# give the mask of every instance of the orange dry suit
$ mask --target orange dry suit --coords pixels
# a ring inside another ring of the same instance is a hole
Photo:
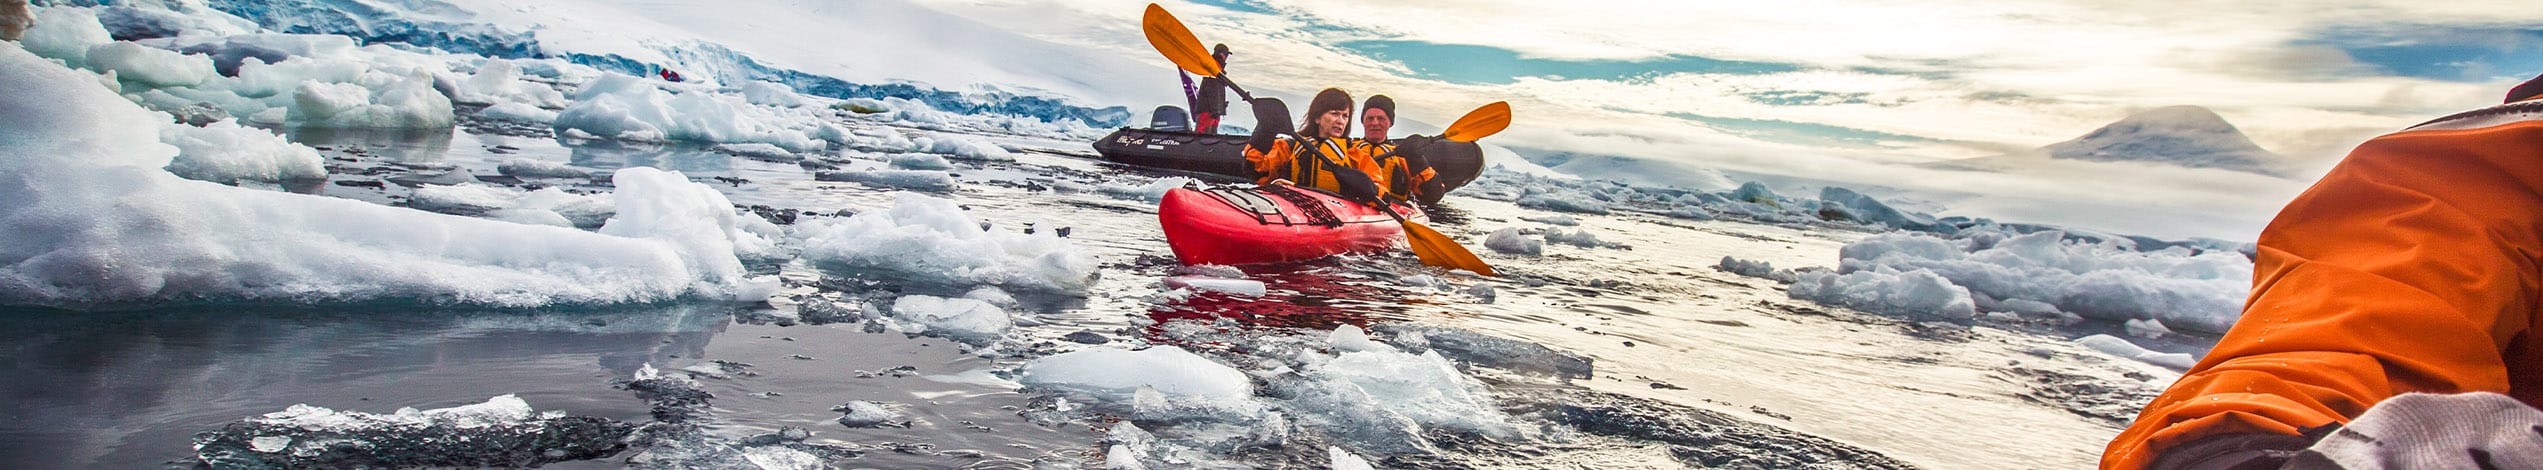
[[[2320,434],[2331,425],[2345,423],[2385,399],[2407,392],[2454,393],[2482,391],[2506,394],[2528,405],[2543,404],[2543,351],[2532,331],[2543,304],[2543,157],[2543,101],[2523,101],[2451,116],[2367,141],[2278,215],[2258,238],[2254,287],[2239,321],[2202,360],[2154,401],[2106,448],[2101,465],[2106,469],[2143,469],[2186,444]]]
[[[1405,155],[1393,154],[1399,150],[1393,141],[1371,141],[1364,139],[1354,139],[1353,144],[1359,152],[1373,160],[1378,170],[1374,175],[1382,182],[1381,187],[1386,197],[1398,200],[1413,200],[1424,185],[1436,177],[1437,172],[1426,165],[1416,165]]]
[[[1358,147],[1348,143],[1349,139],[1309,138],[1305,140],[1284,136],[1275,140],[1269,149],[1261,149],[1249,144],[1244,153],[1258,175],[1257,184],[1267,184],[1276,179],[1286,179],[1301,187],[1310,187],[1345,195],[1355,194],[1358,190],[1345,188],[1343,181],[1354,177],[1347,175],[1336,175],[1337,171],[1355,172],[1374,182],[1376,194],[1383,196],[1387,183],[1378,166]]]

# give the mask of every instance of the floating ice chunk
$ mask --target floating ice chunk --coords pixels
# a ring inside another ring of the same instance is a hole
[[[1464,363],[1519,372],[1542,374],[1568,378],[1589,378],[1593,371],[1593,360],[1579,355],[1558,351],[1540,344],[1493,336],[1455,328],[1404,323],[1384,323],[1373,326],[1379,331],[1391,334],[1409,350],[1419,351],[1424,348]]]
[[[810,100],[799,94],[787,85],[764,81],[753,80],[744,82],[736,88],[751,103],[757,105],[795,108],[813,104]]]
[[[1025,385],[1085,394],[1112,403],[1129,403],[1143,387],[1174,400],[1237,403],[1251,402],[1253,394],[1252,381],[1242,372],[1173,346],[1159,346],[1138,351],[1104,348],[1090,349],[1044,357],[1024,366],[1020,380]]]
[[[909,420],[902,414],[883,404],[859,400],[848,402],[833,410],[845,413],[836,421],[843,425],[854,428],[868,428],[890,426],[906,426]]]
[[[2094,350],[2120,357],[2139,361],[2178,370],[2186,370],[2196,365],[2197,359],[2186,353],[2163,353],[2149,350],[2117,337],[2099,334],[2076,339],[2076,343]]]
[[[432,78],[418,74],[408,76],[376,89],[350,83],[303,82],[294,90],[287,121],[295,126],[329,128],[403,128],[426,129],[451,127],[455,121],[452,103],[432,86]]]
[[[948,170],[954,167],[940,155],[921,153],[909,153],[889,156],[889,164],[894,168],[909,170]]]
[[[247,467],[331,468],[336,467],[456,467],[528,465],[598,458],[618,452],[633,426],[601,418],[563,416],[558,412],[537,413],[517,397],[504,394],[482,403],[435,410],[401,409],[389,415],[341,411],[301,404],[273,413],[235,423],[197,437],[196,456],[203,464],[220,468]]]
[[[1560,229],[1552,229],[1545,232],[1544,237],[1546,242],[1589,248],[1602,248],[1620,246],[1611,243],[1600,241],[1596,235],[1585,229],[1576,229],[1568,231]]]
[[[1197,180],[1185,177],[1163,177],[1143,185],[1133,184],[1107,183],[1098,187],[1097,191],[1112,197],[1150,202],[1161,201],[1164,195],[1172,189],[1186,186]]]
[[[1823,271],[1803,272],[1788,291],[1792,298],[1848,307],[1873,313],[1928,319],[1970,319],[1976,316],[1974,301],[1967,290],[1932,272],[1922,270],[1902,272],[1884,266],[1878,269],[1837,274]]]
[[[1844,208],[1837,213],[1846,214],[1848,219],[1858,222],[1882,224],[1896,229],[1915,230],[1931,230],[1938,226],[1931,215],[1903,211],[1892,207],[1876,199],[1843,187],[1827,186],[1822,189],[1820,197],[1822,218],[1827,220],[1832,208]]]
[[[518,178],[560,178],[587,179],[592,177],[593,170],[562,163],[525,158],[517,158],[500,163],[496,169],[501,174]]]
[[[974,344],[987,344],[995,341],[1014,325],[1014,320],[1004,310],[987,302],[964,298],[944,298],[921,295],[906,295],[896,300],[892,309],[894,317],[920,326],[915,332],[941,336]]]
[[[87,67],[103,72],[114,72],[120,81],[152,87],[172,87],[197,85],[217,76],[210,57],[196,55],[187,55],[172,51],[153,48],[129,42],[112,42],[93,46],[86,54]]]
[[[1231,266],[1211,264],[1202,264],[1200,265],[1191,265],[1179,266],[1174,269],[1175,274],[1183,276],[1195,276],[1231,279],[1243,279],[1248,277],[1242,269]]]
[[[70,70],[9,45],[0,45],[0,123],[0,170],[0,179],[19,182],[19,191],[0,191],[0,261],[0,304],[79,309],[137,305],[180,299],[308,304],[391,299],[449,304],[521,307],[666,301],[692,295],[724,297],[765,286],[745,279],[720,219],[692,214],[664,224],[705,225],[706,230],[643,230],[603,234],[450,216],[351,200],[240,188],[184,179],[166,171],[178,150],[158,139],[164,118],[94,85],[92,75]],[[683,190],[623,184],[615,196],[622,207],[634,199],[688,200],[732,214],[732,206],[710,187]],[[680,239],[694,235],[719,241]]]
[[[1743,276],[1768,279],[1786,283],[1793,283],[1799,280],[1799,275],[1790,270],[1776,270],[1770,262],[1745,260],[1726,256],[1714,267],[1719,270]]]
[[[1485,247],[1495,251],[1505,253],[1535,255],[1542,253],[1543,243],[1536,239],[1522,234],[1518,228],[1511,227],[1494,231],[1486,238]]]
[[[1989,227],[1972,227],[1950,239],[1914,232],[1894,232],[1861,239],[1840,249],[1841,270],[1849,272],[1874,269],[1934,273],[1957,285],[2001,301],[2026,300],[2048,304],[2055,310],[2115,322],[2144,318],[2160,318],[2168,327],[2221,334],[2232,325],[2249,290],[2251,262],[2240,254],[2229,252],[2190,254],[2189,250],[2136,251],[2111,243],[2086,243],[2067,240],[2064,232],[2051,230],[2013,236]]]
[[[93,47],[114,42],[109,32],[104,28],[94,10],[88,8],[57,6],[34,9],[34,23],[18,41],[27,51],[45,58],[63,60],[69,67],[86,67],[88,51]]]
[[[412,207],[439,212],[477,213],[499,209],[506,209],[515,206],[522,193],[516,189],[472,183],[463,183],[455,185],[424,185],[416,188],[408,203]]]
[[[2124,329],[2129,335],[2149,339],[2158,339],[2173,332],[2158,319],[2137,319],[2127,320],[2124,324]]]
[[[1580,224],[1577,219],[1573,217],[1565,215],[1555,215],[1551,216],[1527,217],[1521,217],[1522,220],[1560,226],[1576,226]]]
[[[1329,463],[1328,470],[1375,470],[1370,462],[1337,446],[1328,446]]]
[[[473,104],[513,104],[529,106],[535,108],[562,107],[568,104],[566,97],[554,88],[547,85],[523,80],[520,67],[510,60],[489,59],[479,66],[475,74],[457,84],[452,97],[455,102]]]
[[[1186,276],[1174,276],[1163,279],[1163,284],[1169,288],[1188,289],[1196,291],[1213,292],[1246,297],[1259,297],[1268,293],[1265,282],[1245,279],[1232,279]]]
[[[1326,362],[1311,365],[1303,383],[1297,384],[1290,409],[1299,411],[1303,420],[1331,429],[1333,434],[1358,448],[1385,453],[1419,452],[1430,447],[1421,429],[1438,428],[1502,437],[1513,437],[1518,429],[1496,407],[1480,385],[1456,371],[1448,361],[1435,353],[1412,354],[1390,351],[1347,352]]]
[[[957,134],[938,134],[925,138],[921,143],[924,151],[967,160],[1002,161],[1014,161],[1014,156],[1004,148],[976,137]]]
[[[171,123],[162,125],[161,141],[177,147],[180,151],[167,170],[190,179],[227,183],[244,180],[274,182],[278,181],[322,179],[328,176],[320,156],[314,149],[296,144],[265,130],[243,127],[231,121],[219,121],[200,127]]]
[[[1126,445],[1117,444],[1108,448],[1105,457],[1104,468],[1111,470],[1147,470],[1146,466],[1142,464],[1136,452]]]
[[[942,171],[902,170],[845,170],[841,171],[817,171],[814,178],[819,181],[833,181],[861,183],[883,187],[943,193],[953,191],[958,188],[958,182],[950,173]]]
[[[698,90],[675,94],[662,90],[649,80],[611,73],[589,83],[574,96],[574,103],[563,110],[554,123],[560,134],[570,129],[606,138],[640,141],[686,141],[724,143],[766,143],[801,153],[826,149],[826,143],[811,136],[821,121],[809,112],[760,107],[733,96]]]
[[[504,102],[490,106],[479,111],[478,115],[485,118],[525,123],[540,124],[552,124],[557,117],[559,113],[521,102]]]
[[[1326,342],[1328,346],[1338,351],[1350,352],[1367,351],[1393,351],[1394,349],[1371,340],[1360,327],[1347,324],[1338,326],[1328,334]]]
[[[990,231],[951,201],[912,193],[898,193],[892,209],[868,211],[846,219],[816,219],[796,224],[796,237],[803,239],[803,258],[829,268],[880,271],[908,281],[962,285],[995,285],[1011,290],[1021,289],[1081,293],[1095,281],[1098,267],[1093,259],[1049,230],[1028,234]]]
[[[1556,191],[1523,196],[1516,201],[1517,206],[1555,211],[1592,214],[1609,214],[1610,210],[1607,204],[1592,197],[1574,191]]]
[[[739,156],[785,162],[796,161],[802,158],[794,153],[778,146],[764,143],[739,143],[737,144],[723,144],[713,147],[716,151]]]

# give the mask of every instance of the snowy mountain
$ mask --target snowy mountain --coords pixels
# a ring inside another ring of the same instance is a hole
[[[1942,162],[1935,166],[1992,170],[2016,169],[2041,160],[2150,163],[2190,168],[2211,168],[2285,177],[2291,173],[2285,158],[2262,148],[2212,110],[2196,106],[2171,106],[2139,112],[2074,139],[2015,154]]]

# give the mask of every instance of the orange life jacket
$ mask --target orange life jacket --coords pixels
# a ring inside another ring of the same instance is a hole
[[[2543,404],[2543,352],[2532,332],[2543,303],[2543,158],[2543,101],[2525,101],[2454,115],[2368,141],[2284,209],[2261,234],[2255,259],[2255,285],[2240,319],[2207,356],[2152,402],[2106,448],[2101,464],[2104,469],[2145,469],[2167,450],[2203,437],[2235,433],[2291,435],[2352,419],[2386,398],[2408,392],[2453,393],[2484,391],[2506,394],[2530,405]]]
[[[1366,174],[1377,184],[1379,192],[1383,193],[1388,184],[1379,167],[1369,159],[1369,155],[1344,140],[1314,138],[1304,141],[1291,138],[1280,138],[1268,149],[1259,149],[1249,145],[1244,153],[1258,175],[1257,184],[1267,184],[1275,179],[1286,179],[1299,186],[1315,188],[1337,193],[1346,193],[1332,174],[1335,168],[1346,168]]]
[[[1425,167],[1415,170],[1407,158],[1397,155],[1388,155],[1398,148],[1393,142],[1375,142],[1362,139],[1352,141],[1360,152],[1374,160],[1379,170],[1373,177],[1378,178],[1386,197],[1401,200],[1414,200],[1421,185],[1435,178],[1437,173],[1434,169]]]

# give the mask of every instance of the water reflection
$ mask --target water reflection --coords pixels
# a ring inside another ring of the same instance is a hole
[[[285,137],[295,143],[316,147],[342,148],[347,147],[361,147],[374,156],[394,162],[409,163],[441,162],[449,152],[456,132],[452,128],[429,129],[345,129],[293,127],[283,129]]]
[[[644,404],[610,388],[609,380],[628,376],[644,364],[698,357],[729,322],[732,306],[673,305],[632,309],[568,312],[467,312],[385,308],[356,311],[280,311],[213,308],[117,313],[91,313],[20,309],[0,310],[0,342],[15,350],[0,366],[10,380],[0,384],[0,417],[0,468],[128,467],[135,462],[186,460],[190,434],[301,403],[341,409],[386,412],[402,406],[429,408],[474,403],[495,395],[518,394],[539,409],[619,419],[642,419]]]

